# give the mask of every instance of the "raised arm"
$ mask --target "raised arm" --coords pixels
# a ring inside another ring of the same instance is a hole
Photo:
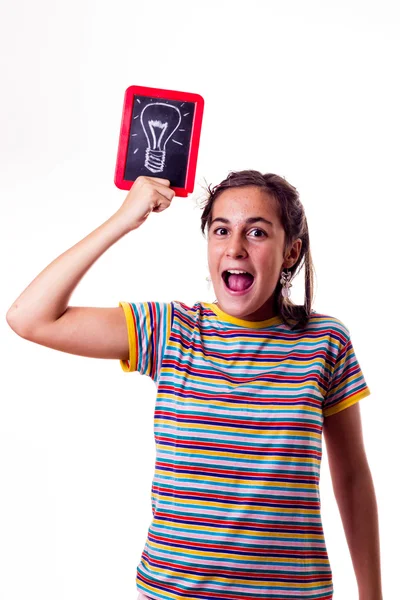
[[[79,355],[100,358],[112,358],[126,360],[129,356],[128,337],[124,314],[122,307],[106,308],[78,307],[68,306],[71,295],[81,279],[101,255],[126,234],[138,228],[147,218],[151,212],[161,212],[169,207],[175,193],[170,189],[168,180],[157,178],[138,177],[119,210],[82,240],[62,254],[46,267],[30,284],[15,301],[7,312],[6,319],[11,328],[24,339],[61,351]]]

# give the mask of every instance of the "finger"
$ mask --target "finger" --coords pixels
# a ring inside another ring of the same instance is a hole
[[[154,184],[153,189],[158,193],[169,200],[173,199],[175,195],[175,191],[170,188],[160,184]]]
[[[157,195],[156,199],[155,200],[155,204],[152,210],[156,212],[160,211],[160,209],[163,210],[169,206],[169,204],[166,204],[165,200],[171,200],[168,198],[163,194],[156,191]]]
[[[153,181],[160,184],[168,186],[170,186],[170,181],[167,179],[160,178],[154,177],[147,177],[148,180]]]

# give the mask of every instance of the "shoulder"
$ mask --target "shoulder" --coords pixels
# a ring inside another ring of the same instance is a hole
[[[322,335],[327,335],[345,344],[350,340],[350,332],[347,326],[339,318],[329,315],[313,311],[310,318],[307,328],[318,332]]]
[[[179,320],[192,326],[201,319],[202,314],[203,310],[201,302],[196,302],[192,305],[190,305],[178,300],[171,301],[171,305],[173,313],[173,317],[174,321]]]
[[[178,300],[174,300],[171,304],[173,308],[175,322],[180,320],[183,325],[187,325],[193,328],[203,329],[218,328],[221,326],[220,320],[215,305],[208,302],[198,301],[190,305]]]

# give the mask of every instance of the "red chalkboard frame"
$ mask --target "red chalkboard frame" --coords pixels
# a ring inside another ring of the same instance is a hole
[[[124,179],[125,170],[129,140],[129,135],[135,95],[147,96],[155,98],[162,98],[172,100],[193,102],[195,106],[186,177],[185,186],[181,188],[171,186],[177,196],[186,197],[194,190],[195,177],[203,113],[204,109],[204,99],[198,94],[147,87],[133,85],[127,88],[125,94],[118,149],[114,181],[116,186],[120,189],[129,191],[133,184],[133,181]]]

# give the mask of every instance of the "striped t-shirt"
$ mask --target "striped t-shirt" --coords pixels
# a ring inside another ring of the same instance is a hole
[[[157,387],[154,421],[156,462],[151,494],[153,516],[137,573],[137,589],[150,598],[162,600],[255,600],[331,599],[333,594],[332,575],[321,522],[319,486],[323,420],[357,402],[370,394],[353,349],[348,330],[343,323],[334,317],[313,313],[307,328],[292,332],[278,316],[255,323],[229,316],[215,304],[198,302],[191,307],[179,301],[134,303],[120,302],[126,317],[129,336],[130,359],[120,362],[124,372],[136,371],[153,379]]]

